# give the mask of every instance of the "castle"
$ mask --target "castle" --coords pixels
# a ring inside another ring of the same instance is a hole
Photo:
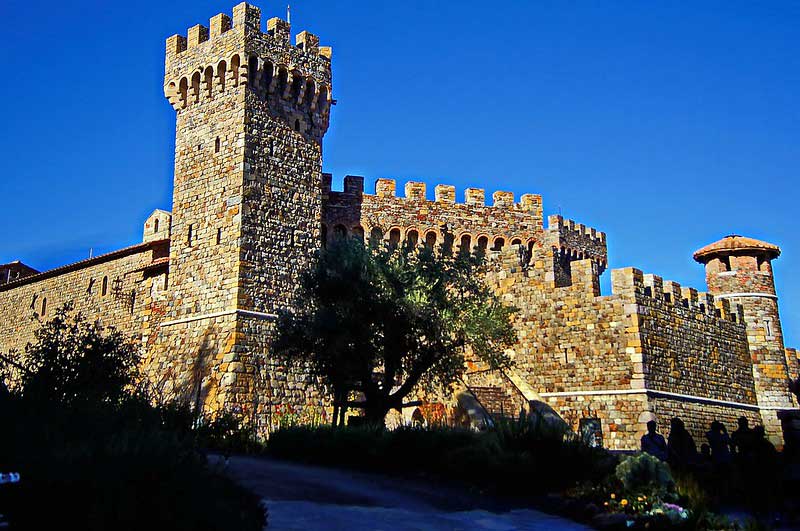
[[[318,37],[303,30],[291,45],[289,22],[271,17],[263,32],[260,9],[244,3],[234,6],[232,18],[224,14],[167,39],[164,92],[176,113],[175,173],[172,212],[157,209],[144,223],[143,243],[41,273],[17,261],[0,267],[0,351],[21,350],[57,306],[71,301],[78,311],[135,337],[142,345],[143,369],[156,393],[185,400],[209,412],[228,410],[251,419],[264,431],[275,425],[276,408],[290,403],[300,411],[329,406],[326,397],[307,374],[281,366],[268,352],[277,310],[293,307],[299,276],[319,249],[332,239],[351,237],[377,243],[407,240],[423,245],[486,251],[493,266],[486,280],[505,301],[521,309],[514,319],[520,340],[511,353],[514,368],[495,372],[470,364],[462,385],[487,410],[515,411],[535,403],[546,403],[577,430],[587,425],[599,427],[605,446],[615,449],[635,449],[648,421],[655,418],[665,432],[671,416],[680,415],[697,438],[714,418],[732,426],[740,415],[765,426],[772,440],[782,441],[777,411],[798,407],[785,384],[800,366],[797,352],[784,346],[770,262],[781,254],[776,245],[732,235],[696,251],[694,258],[706,267],[708,294],[630,268],[611,271],[613,293],[601,296],[598,279],[607,267],[606,234],[559,216],[550,216],[545,227],[541,195],[495,192],[487,205],[484,189],[468,188],[461,204],[452,186],[438,185],[430,202],[424,183],[408,182],[399,198],[394,180],[377,179],[374,194],[365,193],[363,177],[346,176],[342,192],[331,190],[331,176],[322,172],[322,146],[332,103],[331,48],[320,46]]]

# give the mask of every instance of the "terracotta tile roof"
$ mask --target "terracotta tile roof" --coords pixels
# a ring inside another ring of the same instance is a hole
[[[716,256],[752,252],[769,254],[771,259],[780,255],[781,251],[778,246],[759,240],[738,235],[729,235],[696,251],[693,256],[695,260],[701,263],[705,263]]]
[[[111,260],[146,251],[157,247],[169,243],[169,239],[162,239],[138,244],[83,260],[62,266],[46,271],[19,279],[0,286],[0,291],[5,291],[23,285],[70,272]]]

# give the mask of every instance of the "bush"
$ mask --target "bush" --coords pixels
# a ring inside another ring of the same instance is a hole
[[[669,467],[663,462],[647,453],[641,453],[625,458],[616,468],[615,473],[616,477],[622,484],[626,492],[645,493],[662,496],[672,487],[674,483]]]
[[[37,333],[37,342],[28,348],[17,368],[23,373],[11,393],[0,393],[0,471],[20,472],[21,483],[0,487],[0,513],[5,514],[14,530],[52,529],[115,530],[163,529],[180,530],[262,530],[266,518],[259,499],[207,465],[198,440],[210,440],[231,433],[231,425],[221,423],[205,432],[193,430],[193,415],[185,407],[153,407],[147,398],[133,387],[137,352],[120,334],[102,329],[63,309]]]
[[[520,423],[510,423],[482,432],[442,427],[429,428],[403,427],[390,431],[365,427],[288,427],[273,433],[267,444],[267,452],[276,457],[326,466],[336,466],[408,476],[426,476],[442,481],[456,482],[491,492],[518,495],[538,494],[563,489],[581,481],[598,481],[613,470],[615,458],[602,449],[591,448],[578,442],[564,440],[536,428],[526,428]]]

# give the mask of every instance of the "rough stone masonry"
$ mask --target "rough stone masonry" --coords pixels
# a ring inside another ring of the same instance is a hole
[[[0,350],[22,352],[36,330],[58,306],[71,301],[79,312],[125,331],[141,343],[144,370],[156,396],[182,399],[207,412],[231,411],[253,421],[265,435],[277,424],[282,408],[290,405],[306,420],[318,418],[330,405],[315,381],[301,371],[288,370],[269,355],[275,312],[294,305],[299,276],[319,249],[333,238],[358,238],[375,244],[407,242],[488,253],[492,266],[487,280],[504,300],[521,309],[514,321],[520,338],[512,353],[515,368],[498,373],[470,363],[463,387],[486,409],[508,411],[546,403],[577,430],[587,421],[599,422],[606,447],[635,449],[648,421],[655,418],[664,431],[671,416],[680,415],[697,438],[714,418],[731,426],[740,415],[765,425],[773,441],[782,442],[776,411],[797,407],[785,384],[798,369],[797,351],[784,348],[771,265],[781,251],[773,245],[735,235],[698,250],[694,258],[706,266],[708,294],[630,268],[612,271],[612,294],[600,295],[599,280],[607,265],[606,234],[559,216],[549,216],[545,228],[541,196],[496,191],[488,204],[484,189],[468,188],[461,203],[453,186],[437,185],[431,201],[424,183],[407,182],[401,198],[392,179],[377,179],[374,194],[365,193],[363,177],[345,176],[343,192],[331,190],[332,176],[322,173],[323,139],[329,125],[332,100],[331,48],[320,46],[318,37],[303,30],[291,44],[289,22],[271,17],[264,32],[259,8],[243,3],[234,7],[232,17],[222,14],[166,40],[164,92],[176,113],[175,171],[172,213],[157,209],[145,222],[143,243],[41,273],[17,261],[0,267]],[[438,405],[457,406],[456,400],[447,397]]]

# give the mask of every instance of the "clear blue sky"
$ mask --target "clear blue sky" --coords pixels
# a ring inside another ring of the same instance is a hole
[[[611,267],[633,266],[705,290],[702,267],[690,258],[696,248],[733,232],[777,242],[784,250],[775,267],[787,344],[800,346],[800,280],[791,273],[800,267],[800,231],[796,228],[800,141],[800,2],[539,1],[475,2],[304,0],[292,4],[293,33],[308,29],[334,48],[334,97],[339,100],[325,144],[325,169],[339,179],[347,173],[407,180],[453,184],[460,190],[472,186],[543,194],[546,215],[557,212],[607,232]],[[0,7],[5,32],[0,44],[4,64],[0,95],[0,136],[3,142],[0,262],[20,259],[41,270],[86,257],[90,247],[102,253],[140,241],[141,224],[153,208],[170,208],[173,165],[174,113],[162,94],[164,39],[220,12],[230,13],[235,1],[50,2],[5,0]],[[260,3],[265,18],[285,14],[285,2]]]

